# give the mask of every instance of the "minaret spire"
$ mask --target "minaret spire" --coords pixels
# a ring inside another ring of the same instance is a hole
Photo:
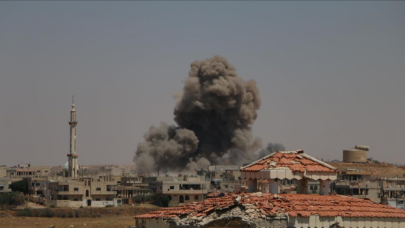
[[[76,112],[74,102],[74,96],[72,96],[72,109],[70,113],[70,119],[69,123],[70,127],[70,152],[71,153],[67,154],[69,167],[68,168],[68,177],[78,177],[78,166],[77,159],[79,155],[76,152],[76,125],[77,127]]]

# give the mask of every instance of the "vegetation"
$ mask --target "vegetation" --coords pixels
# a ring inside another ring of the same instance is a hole
[[[141,204],[139,203],[151,202],[157,206],[164,207],[168,207],[170,200],[170,198],[166,196],[160,196],[160,197],[154,194],[150,194],[148,195],[137,195],[133,198],[133,202],[137,203]]]
[[[165,196],[163,196],[159,198],[158,201],[159,206],[166,207],[168,207],[170,201],[169,197]]]
[[[25,179],[23,179],[23,180],[15,182],[10,185],[10,189],[11,188],[13,192],[21,192],[25,194],[29,194],[28,181]]]
[[[32,216],[32,212],[31,209],[25,208],[26,209],[18,210],[17,212],[17,216],[25,216],[27,217]]]
[[[17,192],[9,192],[11,193],[6,193],[0,194],[0,205],[19,205],[24,203],[24,196],[21,195]]]
[[[156,195],[154,194],[151,194],[147,195],[137,195],[133,198],[133,202],[137,203],[141,203],[155,201],[156,199]]]

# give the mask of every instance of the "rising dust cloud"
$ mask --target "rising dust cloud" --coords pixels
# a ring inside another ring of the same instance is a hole
[[[152,126],[144,136],[145,142],[139,143],[133,159],[137,166],[138,173],[149,173],[155,171],[158,167],[162,172],[200,169],[212,164],[222,163],[235,164],[240,164],[251,159],[256,156],[253,152],[261,148],[261,139],[253,137],[251,127],[257,117],[257,111],[260,107],[261,103],[258,89],[254,80],[245,81],[239,77],[235,68],[224,57],[216,56],[208,59],[191,63],[191,67],[182,92],[179,96],[174,109],[174,119],[178,126],[170,126],[162,122],[159,127]]]

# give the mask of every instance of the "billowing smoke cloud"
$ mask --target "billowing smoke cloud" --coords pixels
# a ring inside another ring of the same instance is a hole
[[[274,152],[280,151],[284,151],[286,150],[284,145],[280,143],[268,143],[266,149],[264,149],[260,150],[257,156],[257,159],[261,158]]]
[[[158,168],[165,170],[177,170],[202,168],[217,162],[225,153],[232,154],[236,164],[239,158],[244,159],[250,157],[256,150],[261,148],[261,140],[252,136],[251,127],[257,117],[257,112],[261,103],[258,89],[254,80],[246,81],[239,77],[234,67],[224,58],[219,55],[202,61],[196,61],[191,64],[191,69],[185,83],[182,93],[178,95],[178,99],[174,111],[175,121],[180,127],[168,126],[163,123],[157,128],[152,126],[144,136],[145,142],[139,144],[134,159],[139,168],[138,172],[149,172]]]

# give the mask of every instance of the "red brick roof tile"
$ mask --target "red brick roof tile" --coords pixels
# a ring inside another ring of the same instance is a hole
[[[280,151],[270,155],[266,156],[259,160],[241,168],[241,171],[250,172],[257,172],[264,169],[271,169],[281,167],[285,167],[290,169],[294,172],[300,172],[304,173],[305,171],[310,172],[325,172],[334,173],[338,172],[335,168],[308,155],[298,151]],[[268,164],[276,164],[274,166]]]
[[[210,198],[200,202],[195,202],[182,206],[170,208],[163,208],[157,211],[142,215],[134,216],[135,219],[139,219],[162,218],[166,219],[171,218],[178,218],[179,216],[198,217],[204,217],[216,210],[225,210],[231,206],[238,205],[244,207],[248,205],[256,208],[255,213],[259,213],[265,216],[274,216],[280,213],[286,213],[290,217],[308,217],[312,215],[317,215],[321,217],[334,217],[338,216],[347,217],[373,217],[396,218],[405,218],[405,211],[386,205],[377,204],[369,200],[359,199],[338,195],[327,196],[307,194],[280,194],[276,195],[269,193],[256,194],[254,193],[244,193],[234,194],[235,193],[218,198]]]

